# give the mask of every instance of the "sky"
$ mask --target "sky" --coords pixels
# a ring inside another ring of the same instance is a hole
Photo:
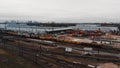
[[[7,20],[31,20],[45,22],[51,21],[60,22],[69,22],[76,23],[93,22],[120,22],[120,0],[0,0],[0,21]]]

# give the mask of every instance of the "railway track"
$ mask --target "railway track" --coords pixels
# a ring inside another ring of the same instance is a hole
[[[54,64],[53,65],[56,65],[59,66],[60,65],[60,66],[63,66],[63,68],[80,68],[80,66],[84,66],[85,68],[91,68],[87,66],[82,64],[76,65],[74,63],[70,63],[70,62],[66,61],[59,58],[52,57],[52,56],[45,53],[45,54],[41,54],[42,56],[52,60],[52,61],[49,62]],[[8,47],[7,49],[9,49],[10,45],[12,49],[14,47],[16,48],[16,50],[18,50],[20,55],[22,55],[23,57],[26,57],[31,60],[34,61],[34,59],[32,59],[36,57],[36,53],[38,50],[30,48],[29,47],[27,48],[26,47],[16,47],[15,43],[14,45],[10,43],[9,44],[5,44],[6,46],[3,47]],[[28,58],[27,56],[31,56],[31,57]],[[40,60],[39,61],[37,60],[38,63]],[[37,57],[38,59],[39,57]],[[8,42],[7,42],[8,43]],[[9,47],[8,46],[9,46]],[[38,54],[38,53],[37,54]],[[33,56],[33,57],[32,56]],[[40,56],[41,57],[41,56]],[[47,60],[46,61],[47,61]],[[49,67],[49,66],[48,67]],[[83,67],[82,67],[83,68]]]
[[[49,50],[47,52],[46,50],[43,50],[42,52],[47,54],[54,54],[54,55],[63,55],[63,56],[74,57],[75,58],[76,57],[76,58],[90,58],[90,59],[95,59],[98,60],[99,59],[99,60],[104,60],[105,61],[106,60],[106,61],[112,61],[113,62],[114,61],[114,62],[120,62],[120,60],[117,59],[117,60],[114,60],[114,59],[104,59],[104,58],[96,58],[92,56],[79,56],[79,55],[75,55],[71,53],[67,53],[65,54],[65,53],[54,52]],[[35,53],[38,53],[40,51],[40,48],[39,47],[25,46],[25,43],[24,46],[19,45],[19,49],[23,51],[26,50],[30,52],[35,52]],[[14,43],[12,43],[8,45],[14,45]],[[15,45],[15,46],[17,46]],[[9,42],[10,43],[10,42]],[[22,44],[23,45],[23,44]]]
[[[80,45],[71,43],[67,43],[63,41],[61,42],[53,40],[50,40],[50,41],[55,42],[54,46],[55,44],[60,45],[69,45],[71,47],[76,47],[80,48],[83,47],[81,48],[86,47],[91,47],[95,49],[96,50],[100,49],[99,50],[101,51],[113,53],[117,53],[117,55],[120,51],[120,49],[116,48],[113,48],[109,46],[98,46],[98,47],[94,44],[86,44],[88,43],[84,44],[86,43],[81,43]],[[20,35],[16,35],[4,32],[0,32],[4,34],[2,35],[6,35],[15,36],[16,38],[20,38],[18,39],[22,38],[24,38],[20,40],[22,40],[26,41],[27,40],[26,37]],[[35,38],[31,36],[32,37],[27,37],[30,39],[41,39],[39,38]],[[42,43],[40,44],[50,45],[50,43],[48,44]],[[61,43],[62,43],[63,44],[61,44]],[[94,45],[95,45],[95,46],[94,47]],[[48,41],[49,41],[49,40],[48,40]]]
[[[20,55],[21,56],[22,56],[36,63],[35,59],[34,59],[36,56],[36,54],[39,54],[39,51],[43,51],[42,52],[41,56],[43,57],[39,57],[39,61],[37,61],[38,64],[43,63],[43,65],[46,64],[46,67],[50,68],[51,67],[53,68],[53,66],[57,66],[60,67],[60,66],[64,68],[68,68],[66,67],[70,68],[74,68],[73,67],[77,68],[77,67],[79,68],[79,65],[83,65],[82,64],[78,64],[78,67],[77,65],[76,67],[76,63],[66,61],[66,60],[58,58],[55,57],[58,56],[65,56],[75,58],[86,58],[90,60],[96,60],[103,61],[114,62],[118,62],[119,64],[120,60],[108,59],[101,58],[97,58],[92,56],[85,56],[73,55],[70,53],[65,53],[67,54],[57,52],[49,51],[51,50],[46,51],[45,49],[40,50],[39,46],[34,46],[36,42],[32,43],[34,42],[31,42],[32,45],[23,44],[22,42],[22,45],[20,41],[19,43],[20,40],[25,42],[30,43],[30,41],[26,41],[26,38],[22,38],[16,37],[17,38],[15,39],[9,40],[11,41],[7,40],[6,41],[8,45],[9,46],[2,46],[5,48],[7,47],[7,49],[16,49],[13,51],[18,51],[15,53],[19,53]],[[54,43],[57,45],[51,45],[49,46],[49,44],[39,43],[37,43],[43,46],[53,47],[54,47],[58,45],[66,45],[66,44],[70,46],[74,46],[74,44],[70,45],[72,44],[65,43],[63,44],[56,42],[58,43]],[[15,40],[17,39],[18,42],[15,43]],[[29,57],[29,56],[33,56],[34,57]],[[49,61],[49,63],[45,62],[48,61]],[[41,61],[42,59],[42,62]],[[49,64],[50,63],[52,64]]]
[[[80,47],[79,49],[78,47],[75,47],[76,45],[68,45],[68,44],[65,44],[63,43],[62,45],[61,43],[57,43],[55,42],[53,43],[53,45],[51,44],[38,43],[38,44],[43,44],[43,46],[46,45],[46,46],[51,46],[51,47],[60,46],[60,47],[63,47],[63,48],[70,47],[73,48],[73,51],[81,52],[81,51],[84,51],[82,46],[82,48]],[[119,54],[116,54],[116,53],[109,53],[109,52],[104,52],[104,51],[102,51],[103,49],[100,49],[99,53],[100,55],[116,56],[116,57],[120,57]],[[96,52],[92,54],[98,54],[98,50],[96,49],[93,50],[93,52]],[[35,43],[37,43],[36,41]],[[28,42],[28,41],[25,41]],[[33,43],[34,41],[33,42],[31,41]],[[25,40],[25,39],[23,41]],[[27,39],[26,39],[27,40]],[[44,41],[43,42],[44,42]],[[55,43],[55,44],[54,44]]]

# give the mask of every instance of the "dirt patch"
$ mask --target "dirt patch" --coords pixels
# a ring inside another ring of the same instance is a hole
[[[101,64],[100,67],[101,68],[119,68],[118,65],[111,63],[103,63],[105,64]]]
[[[0,54],[8,54],[2,49],[0,49]]]

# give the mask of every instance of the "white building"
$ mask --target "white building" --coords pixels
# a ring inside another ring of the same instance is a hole
[[[117,30],[119,29],[116,27],[104,27],[99,25],[87,24],[79,24],[75,26],[75,29],[79,29],[88,30],[95,30],[100,29],[104,31]]]

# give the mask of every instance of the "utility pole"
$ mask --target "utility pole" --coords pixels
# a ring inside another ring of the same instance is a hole
[[[21,34],[20,29],[20,23],[18,23],[19,25],[19,31]]]
[[[39,51],[40,55],[42,52],[42,48],[40,44]]]
[[[36,34],[37,32],[37,24],[36,26]]]
[[[6,43],[6,39],[4,38],[6,35],[7,26],[7,22],[5,22],[4,32],[5,32],[3,39],[3,47],[4,49],[6,44],[4,43]]]
[[[38,64],[38,59],[39,55],[38,52],[35,56],[35,63]]]
[[[5,33],[7,29],[7,22],[3,23],[5,24],[4,29]]]
[[[52,33],[54,31],[55,23],[56,22],[52,22]]]

